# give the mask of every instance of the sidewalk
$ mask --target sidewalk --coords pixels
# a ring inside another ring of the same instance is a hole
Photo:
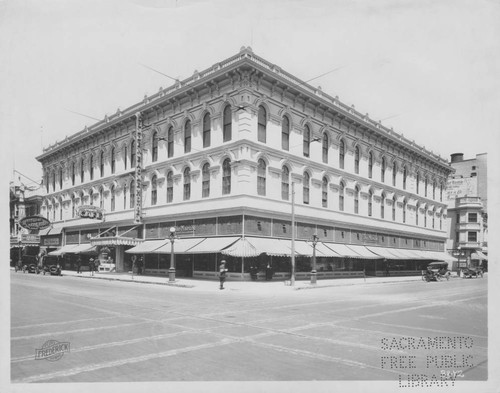
[[[360,285],[388,284],[402,282],[422,281],[421,275],[415,276],[385,277],[347,278],[343,278],[323,280],[318,280],[315,285],[311,284],[309,280],[305,280],[295,281],[295,286],[290,286],[289,282],[279,281],[226,281],[225,286],[225,290],[247,292],[269,292],[283,291],[288,292],[296,290],[316,289],[330,287]],[[88,271],[78,274],[74,271],[62,270],[63,276],[69,276],[78,277],[84,279],[97,279],[138,283],[162,285],[191,289],[210,290],[219,290],[219,282],[214,280],[208,280],[178,277],[175,282],[170,283],[168,277],[162,276],[133,275],[129,273],[115,273],[97,272],[92,276]],[[452,279],[459,278],[453,274]]]

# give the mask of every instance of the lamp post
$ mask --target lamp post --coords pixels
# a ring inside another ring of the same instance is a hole
[[[317,234],[313,234],[312,239],[313,251],[312,262],[312,266],[310,282],[312,284],[316,284],[317,280],[316,261],[316,246],[318,242],[319,238]]]
[[[176,237],[175,235],[176,229],[175,227],[171,227],[170,230],[169,239],[171,243],[170,265],[169,272],[169,282],[174,282],[175,280],[175,261],[174,248],[174,244]]]
[[[294,287],[295,281],[295,197],[294,184],[295,184],[292,180],[291,211],[291,232],[292,230],[291,239],[291,276],[290,285]]]

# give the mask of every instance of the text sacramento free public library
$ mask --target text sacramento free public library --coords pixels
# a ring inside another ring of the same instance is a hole
[[[390,351],[393,350],[402,350],[406,349],[413,350],[417,350],[422,349],[426,350],[433,349],[437,350],[468,349],[472,348],[473,344],[473,339],[470,337],[459,336],[453,337],[403,337],[381,338],[381,349]]]

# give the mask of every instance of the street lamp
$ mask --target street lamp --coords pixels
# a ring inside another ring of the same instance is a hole
[[[169,282],[174,282],[175,280],[175,262],[174,247],[174,243],[176,238],[175,231],[176,233],[176,228],[171,226],[170,230],[169,239],[171,243],[170,267],[169,270]]]
[[[312,263],[311,277],[310,280],[311,284],[316,284],[317,280],[316,261],[316,246],[320,238],[316,235],[318,234],[313,234],[312,239],[313,250]]]

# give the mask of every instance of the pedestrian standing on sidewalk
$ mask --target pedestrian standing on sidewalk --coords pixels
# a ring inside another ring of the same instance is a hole
[[[225,289],[224,288],[224,283],[226,279],[226,274],[228,270],[227,268],[226,270],[226,264],[225,266],[226,261],[224,260],[222,260],[220,264],[219,271],[220,289],[221,290]]]
[[[94,275],[95,265],[94,260],[95,259],[91,258],[89,260],[89,269],[91,273],[92,277]]]
[[[82,263],[81,256],[78,256],[77,261],[77,274],[80,274],[81,272],[81,265]]]

